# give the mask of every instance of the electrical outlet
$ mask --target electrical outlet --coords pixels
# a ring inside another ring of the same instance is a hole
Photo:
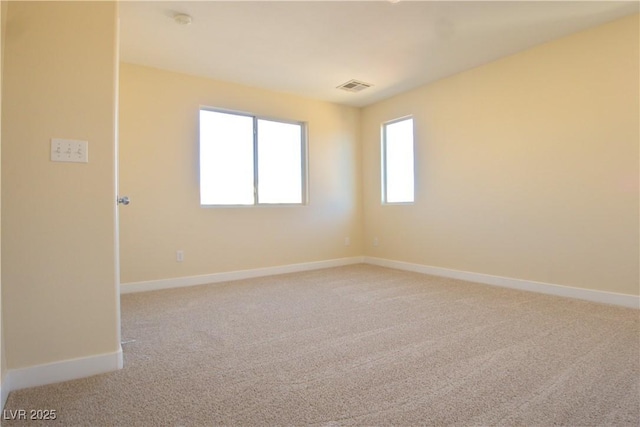
[[[184,260],[184,251],[182,250],[178,250],[176,253],[176,261],[179,262],[183,262]]]
[[[350,246],[350,237],[345,237],[344,240],[344,246]]]
[[[379,245],[379,241],[378,237],[374,237],[373,242],[373,246],[377,246]]]

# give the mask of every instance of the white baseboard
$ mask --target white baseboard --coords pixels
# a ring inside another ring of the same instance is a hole
[[[296,264],[226,272],[195,276],[126,283],[122,283],[120,289],[121,294],[176,288],[208,284],[275,275],[349,265],[363,263],[365,258],[363,256],[336,259]]]
[[[578,299],[633,308],[640,309],[640,296],[585,289],[526,280],[484,274],[443,268],[373,257],[364,257],[364,262],[369,264],[426,274],[457,279],[491,285],[558,296]]]
[[[280,266],[226,272],[195,276],[126,283],[121,284],[120,290],[121,294],[158,290],[216,283],[304,271],[314,270],[361,263],[365,263],[397,269],[491,285],[589,301],[640,309],[640,296],[585,289],[533,281],[444,268],[380,258],[364,256],[353,257]]]
[[[0,383],[0,410],[3,410],[9,393],[9,385],[5,375],[5,379],[3,379]]]
[[[6,374],[2,386],[2,406],[3,408],[10,391],[16,390],[77,379],[122,369],[123,365],[123,358],[122,347],[115,352],[68,360],[16,369],[10,369]]]

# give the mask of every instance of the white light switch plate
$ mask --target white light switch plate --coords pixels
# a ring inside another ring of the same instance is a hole
[[[88,141],[74,140],[55,138],[51,139],[51,161],[60,162],[71,162],[88,163]]]

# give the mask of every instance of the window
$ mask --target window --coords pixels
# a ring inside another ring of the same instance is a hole
[[[404,118],[382,124],[382,203],[414,203],[414,151],[413,118]]]
[[[305,147],[305,124],[299,123],[270,120],[242,114],[200,109],[200,201],[202,205],[245,205],[268,204],[302,204],[305,199],[306,152]]]

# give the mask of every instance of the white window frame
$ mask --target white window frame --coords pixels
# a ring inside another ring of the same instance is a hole
[[[201,106],[198,111],[199,115],[201,111],[208,111],[225,114],[248,117],[252,117],[253,127],[253,204],[216,204],[202,203],[202,178],[199,170],[200,200],[201,207],[230,207],[285,206],[303,206],[308,204],[308,126],[306,122],[269,117],[231,110]],[[300,138],[300,146],[301,188],[301,202],[297,203],[267,203],[263,202],[259,203],[258,184],[258,122],[259,120],[298,125],[301,133]],[[198,132],[199,168],[202,168],[201,149],[201,142],[200,135]]]
[[[415,198],[416,194],[415,187],[416,180],[415,149],[415,125],[413,116],[409,115],[385,122],[381,126],[381,202],[385,205],[411,205],[415,203]],[[387,183],[388,179],[387,154],[388,149],[387,142],[387,126],[402,122],[408,120],[412,120],[412,139],[411,143],[412,155],[412,161],[411,165],[412,169],[412,196],[411,200],[395,201],[388,201],[388,187]]]

